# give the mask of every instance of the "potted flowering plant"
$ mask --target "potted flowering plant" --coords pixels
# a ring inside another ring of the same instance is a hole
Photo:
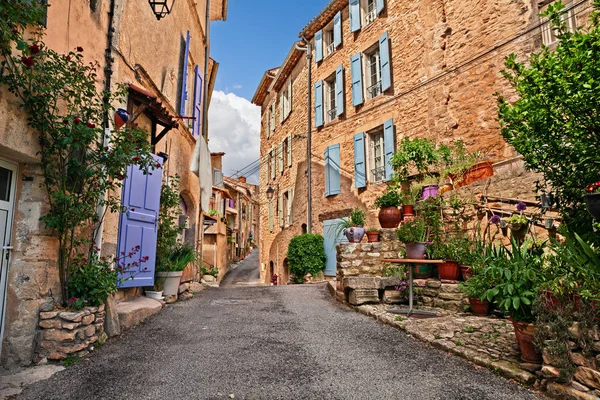
[[[340,226],[344,234],[348,239],[350,243],[360,243],[365,235],[365,231],[364,226],[366,217],[366,213],[359,208],[355,208],[351,210],[349,219],[345,219],[341,222]]]
[[[379,233],[380,233],[379,229],[375,228],[367,228],[366,231],[367,238],[369,243],[378,242],[379,240]]]
[[[382,195],[376,198],[374,205],[380,210],[378,217],[379,222],[382,228],[397,228],[402,219],[402,214],[398,207],[402,201],[400,194],[395,188],[388,188],[388,190]]]
[[[428,234],[428,228],[424,219],[418,217],[411,221],[404,222],[397,231],[398,239],[405,244],[406,256],[410,259],[424,259],[426,250],[426,242]]]
[[[592,184],[591,184],[586,187],[586,192],[585,196],[586,206],[588,213],[596,219],[600,219],[600,181],[598,181]]]
[[[523,240],[528,228],[529,221],[523,213],[527,207],[525,203],[519,202],[516,206],[517,213],[513,214],[506,220],[511,230],[513,237],[519,241]]]
[[[418,199],[421,193],[421,189],[422,189],[420,185],[412,185],[410,188],[402,193],[402,211],[403,217],[410,216],[410,217],[414,216],[414,206]]]

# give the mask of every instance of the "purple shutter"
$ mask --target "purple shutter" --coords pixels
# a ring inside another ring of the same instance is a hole
[[[203,82],[202,74],[198,65],[196,65],[194,71],[195,75],[194,92],[194,104],[193,115],[194,119],[193,128],[193,136],[201,136],[202,118],[202,110],[201,106],[202,102]]]
[[[182,69],[182,85],[181,89],[180,110],[180,115],[185,116],[185,103],[188,98],[187,93],[187,81],[188,65],[190,42],[190,31],[187,31],[186,38],[185,50]]]
[[[130,278],[118,285],[123,288],[150,286],[154,285],[154,275],[156,259],[156,254],[158,219],[162,178],[162,168],[151,171],[152,175],[143,173],[142,169],[132,165],[128,169],[126,178],[123,185],[122,202],[124,210],[121,214],[120,219],[118,245],[118,256],[123,259],[123,252],[126,256],[131,252],[135,252],[135,247],[140,246],[140,250],[131,257],[126,257],[122,260],[125,264],[137,262],[139,266],[132,266],[123,274],[122,278]],[[156,161],[162,163],[162,158],[154,156]],[[147,262],[141,262],[140,258],[148,257]]]

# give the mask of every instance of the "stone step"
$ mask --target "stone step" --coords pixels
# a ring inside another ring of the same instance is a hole
[[[119,303],[116,306],[120,327],[121,331],[128,329],[142,322],[146,319],[156,314],[164,307],[160,301],[144,297],[137,297],[136,299]]]

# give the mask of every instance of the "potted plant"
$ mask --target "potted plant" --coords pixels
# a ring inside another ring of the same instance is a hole
[[[382,228],[397,228],[402,219],[402,214],[398,207],[402,201],[400,194],[395,188],[390,188],[381,196],[377,197],[374,204],[376,208],[380,209],[378,216],[379,222]]]
[[[407,258],[412,259],[424,259],[426,251],[426,244],[428,229],[425,220],[417,216],[414,220],[402,223],[397,232],[398,239],[405,244],[405,249]]]
[[[459,265],[458,258],[459,246],[463,246],[463,242],[467,239],[461,239],[455,238],[448,243],[437,241],[430,246],[429,256],[434,259],[444,260],[444,262],[438,265],[438,275],[441,280],[448,280],[455,281],[459,279],[461,271]]]
[[[511,230],[513,237],[518,241],[523,241],[524,238],[527,232],[529,222],[526,216],[522,214],[513,214],[511,217],[507,218],[506,222],[509,226]]]
[[[594,219],[599,220],[600,218],[600,181],[598,181],[592,184],[591,184],[586,187],[586,191],[587,193],[583,196],[585,197],[586,207],[588,212]]]
[[[427,198],[432,197],[438,196],[439,192],[439,186],[438,182],[439,182],[438,178],[433,176],[428,176],[423,179],[422,186],[423,184],[422,191],[422,200],[426,200]]]
[[[164,296],[177,296],[181,277],[183,275],[183,271],[187,266],[189,264],[197,260],[196,251],[190,244],[179,244],[172,252],[167,260],[162,262],[157,270],[157,276],[160,278],[164,278],[164,285],[163,292]]]
[[[380,233],[379,229],[375,228],[367,228],[366,231],[367,238],[369,243],[378,242],[379,242],[379,233]]]
[[[164,299],[163,294],[164,282],[164,278],[158,277],[156,272],[155,275],[154,287],[145,289],[145,296],[152,299],[160,300]]]
[[[397,178],[401,181],[407,181],[410,175],[419,174],[428,174],[433,167],[437,165],[440,157],[435,141],[425,138],[417,138],[413,139],[405,138],[398,144],[398,149],[391,158],[390,164],[396,173]]]
[[[472,276],[467,280],[460,283],[459,287],[463,293],[465,293],[468,297],[472,312],[478,316],[487,316],[489,312],[490,302],[485,297],[487,291],[494,286],[494,284],[491,278],[491,274],[485,274],[482,267],[472,267]]]
[[[345,219],[341,224],[341,227],[345,236],[346,236],[350,243],[360,243],[365,235],[364,223],[365,225],[366,216],[365,212],[359,208],[355,208],[351,210],[349,219]]]
[[[522,359],[526,362],[540,363],[542,359],[541,354],[533,344],[535,329],[533,311],[533,304],[536,299],[542,274],[543,254],[543,248],[528,242],[520,244],[512,238],[512,250],[500,247],[495,248],[488,258],[488,265],[483,274],[489,274],[495,285],[486,291],[484,298],[490,301],[495,301],[499,308],[510,316],[518,343],[521,350]]]
[[[421,187],[417,185],[413,185],[402,193],[402,213],[403,217],[414,217],[414,206],[418,199],[420,195],[421,191]]]

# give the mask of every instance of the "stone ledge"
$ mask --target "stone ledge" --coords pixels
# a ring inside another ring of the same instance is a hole
[[[118,314],[120,329],[123,330],[130,328],[142,322],[146,319],[160,312],[163,306],[159,301],[145,297],[137,297],[136,299],[119,303],[116,306],[116,310]]]

